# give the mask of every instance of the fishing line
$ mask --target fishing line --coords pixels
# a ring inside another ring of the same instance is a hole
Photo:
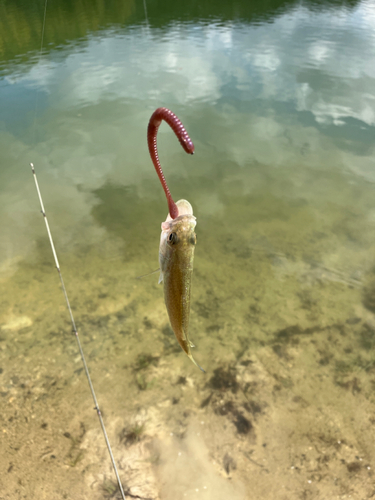
[[[43,46],[44,41],[45,25],[46,20],[47,4],[47,0],[45,0],[44,11],[42,27],[41,42],[40,50],[39,55],[39,65],[41,61],[42,60]],[[34,144],[36,144],[36,118],[37,114],[38,98],[38,93],[36,93],[35,105],[34,114],[33,133],[34,137]]]
[[[63,279],[53,240],[45,210],[35,170],[33,163],[30,163],[41,208],[41,210],[45,223],[56,268],[58,272],[62,288],[69,314],[72,326],[72,330],[75,336],[83,365],[94,403],[94,408],[96,411],[104,437],[118,485],[123,500],[126,500],[125,494],[123,488],[116,464],[106,430],[91,378],[85,358],[73,315],[65,285]],[[39,62],[40,63],[42,59],[43,45],[47,7],[47,0],[45,0],[44,14],[42,30],[41,43]],[[38,96],[37,94],[35,103],[34,126],[34,143],[36,144],[35,136],[36,130],[36,126],[37,100]]]
[[[147,7],[146,0],[143,0],[143,4],[145,13],[145,19],[147,28],[149,24],[148,22],[148,18]]]

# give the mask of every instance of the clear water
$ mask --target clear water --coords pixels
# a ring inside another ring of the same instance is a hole
[[[248,2],[150,3],[144,1],[47,4],[45,36],[40,56],[44,3],[0,0],[0,322],[1,470],[3,498],[119,498],[54,265],[29,165],[34,163],[73,312],[125,489],[129,494],[151,499],[272,499],[369,498],[374,492],[375,274],[375,8],[373,2]],[[157,275],[135,279],[157,268],[160,225],[167,215],[167,204],[147,152],[146,131],[151,112],[160,105],[170,108],[181,118],[195,145],[196,155],[187,156],[166,124],[161,125],[158,139],[160,159],[174,199],[188,198],[197,217],[197,242],[192,295],[190,335],[195,344],[194,357],[208,372],[203,376],[181,351],[170,329]]]

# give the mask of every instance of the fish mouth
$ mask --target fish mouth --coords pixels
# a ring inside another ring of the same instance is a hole
[[[196,224],[196,216],[189,214],[183,214],[174,219],[170,218],[169,213],[166,221],[161,223],[161,228],[163,232],[167,232],[175,228],[177,230],[181,228],[184,231],[194,231]]]

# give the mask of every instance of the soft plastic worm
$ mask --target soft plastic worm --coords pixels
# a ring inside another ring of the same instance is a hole
[[[157,148],[157,135],[158,129],[163,119],[172,128],[184,150],[190,154],[194,154],[194,145],[180,120],[173,112],[166,108],[162,107],[155,110],[150,119],[148,127],[147,136],[149,151],[152,161],[165,193],[168,201],[169,213],[172,219],[178,218],[178,208],[173,200],[165,179],[160,163]]]

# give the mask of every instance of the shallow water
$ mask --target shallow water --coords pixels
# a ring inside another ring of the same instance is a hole
[[[42,57],[40,50],[44,3],[4,2],[0,1],[0,253],[1,290],[0,333],[1,458],[2,498],[119,498],[114,478],[71,327],[40,211],[29,164],[35,165],[63,275],[96,392],[127,494],[147,499],[262,499],[370,498],[375,490],[374,469],[375,215],[375,36],[375,8],[371,2],[278,2],[248,6],[247,2],[156,5],[138,1],[47,5]],[[167,215],[167,204],[148,155],[145,130],[152,111],[163,104],[180,116],[195,145],[196,155],[186,156],[170,129],[163,123],[158,136],[159,154],[173,197],[189,199],[198,218],[190,327],[195,359],[208,371],[203,376],[182,352],[170,329],[157,275],[135,279],[157,268],[160,225]]]

